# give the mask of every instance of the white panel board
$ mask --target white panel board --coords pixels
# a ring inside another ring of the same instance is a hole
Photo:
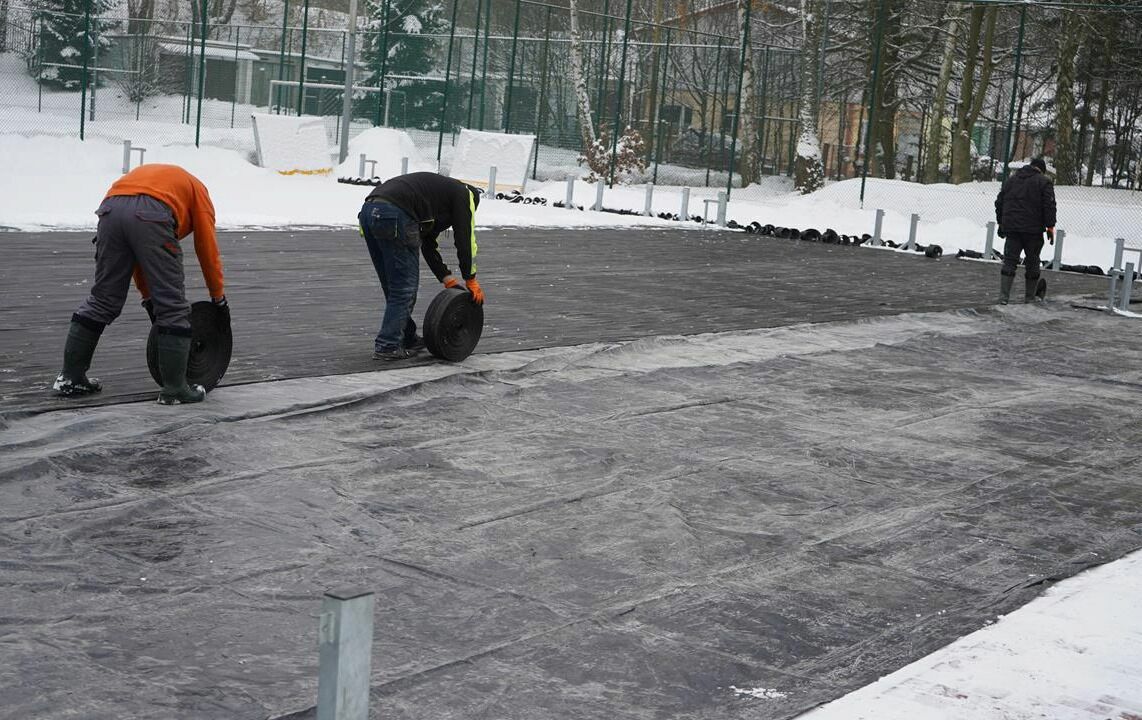
[[[497,169],[496,184],[498,190],[525,189],[528,168],[535,140],[534,135],[503,134],[462,129],[458,138],[449,175],[477,187],[487,188],[490,168],[494,165]]]
[[[252,118],[258,165],[275,170],[282,174],[329,174],[334,165],[323,119],[319,118],[254,113]]]

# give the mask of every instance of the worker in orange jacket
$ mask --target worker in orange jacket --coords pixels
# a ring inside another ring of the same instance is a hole
[[[95,279],[89,296],[72,316],[65,347],[63,367],[52,388],[61,396],[77,396],[101,391],[101,383],[86,376],[103,329],[119,316],[127,297],[132,274],[144,299],[143,304],[157,328],[157,359],[163,383],[157,402],[164,405],[199,402],[206,397],[203,387],[187,383],[186,372],[191,341],[190,304],[186,298],[181,240],[193,232],[194,246],[213,303],[228,309],[224,288],[222,263],[215,236],[215,211],[205,185],[182,167],[162,164],[143,164],[114,182],[97,211],[98,220]]]

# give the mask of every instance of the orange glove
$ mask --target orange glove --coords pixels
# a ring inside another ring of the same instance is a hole
[[[449,275],[442,281],[445,288],[456,288],[461,286],[461,284],[453,275]]]
[[[1053,245],[1055,238],[1055,231],[1054,227],[1047,227],[1046,230],[1046,235],[1048,240],[1051,245]]]
[[[478,305],[482,305],[485,299],[485,295],[476,278],[473,277],[466,280],[466,285],[474,300]]]

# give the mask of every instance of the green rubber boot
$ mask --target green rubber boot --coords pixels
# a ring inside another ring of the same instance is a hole
[[[80,396],[100,392],[103,386],[96,379],[88,378],[86,374],[102,332],[79,322],[73,316],[65,345],[63,367],[53,384],[53,389],[57,395],[67,397]]]
[[[998,304],[1003,305],[1009,304],[1011,290],[1014,282],[1014,276],[1002,275],[1001,276],[1000,294],[998,300]]]
[[[163,386],[157,399],[159,404],[171,405],[202,402],[205,398],[205,389],[200,385],[188,383],[186,377],[187,366],[191,340],[189,336],[175,335],[159,331],[157,338],[157,358],[160,374],[163,380]]]
[[[1039,277],[1033,278],[1025,278],[1025,293],[1024,302],[1029,304],[1036,303],[1042,303],[1043,299],[1038,296],[1037,293]]]

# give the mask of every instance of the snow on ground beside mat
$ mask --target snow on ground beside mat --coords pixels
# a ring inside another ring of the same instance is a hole
[[[146,161],[181,164],[200,177],[210,189],[221,229],[321,226],[351,227],[368,188],[337,183],[334,176],[357,175],[360,152],[379,160],[378,170],[399,168],[399,158],[410,157],[410,170],[435,168],[433,149],[408,142],[412,134],[386,129],[365,130],[351,142],[348,159],[330,176],[284,176],[253,165],[252,129],[202,129],[202,148],[193,147],[194,126],[119,119],[90,123],[86,143],[67,135],[0,134],[0,156],[8,160],[0,182],[0,226],[23,230],[94,229],[94,211],[105,190],[121,173],[123,135],[147,148]],[[867,180],[864,207],[860,208],[860,180],[836,181],[808,197],[792,191],[788,177],[766,177],[762,183],[733,191],[726,216],[744,225],[752,221],[795,228],[831,228],[848,236],[872,232],[877,207],[886,209],[882,236],[900,242],[907,240],[912,212],[919,213],[918,243],[940,245],[947,256],[961,249],[982,251],[998,184],[928,185],[881,179]],[[1059,188],[1059,227],[1067,231],[1062,262],[1107,268],[1113,259],[1113,237],[1129,237],[1142,225],[1142,193],[1094,188]],[[617,227],[635,225],[679,227],[677,223],[641,216],[559,209],[552,206],[566,199],[566,181],[529,181],[527,195],[547,198],[547,207],[491,201],[482,204],[477,218],[480,226],[583,227]],[[636,185],[605,189],[604,207],[643,212],[647,188]],[[0,108],[0,127],[51,127],[50,118],[22,109]],[[662,185],[654,189],[651,212],[677,214],[681,211],[682,188]],[[712,218],[717,205],[703,200],[716,198],[719,187],[697,187],[690,190],[689,213]],[[595,203],[596,186],[578,179],[574,183],[573,204],[589,208]],[[581,173],[570,153],[564,153],[566,177]],[[453,150],[445,142],[441,161],[446,168]],[[1047,246],[1043,258],[1052,258],[1054,249]]]
[[[836,701],[801,716],[801,720],[1017,720],[1037,718],[1056,720],[1136,720],[1142,716],[1142,616],[1137,609],[1137,598],[1142,596],[1142,552],[1138,552],[1061,582],[1022,608],[926,657]]]

